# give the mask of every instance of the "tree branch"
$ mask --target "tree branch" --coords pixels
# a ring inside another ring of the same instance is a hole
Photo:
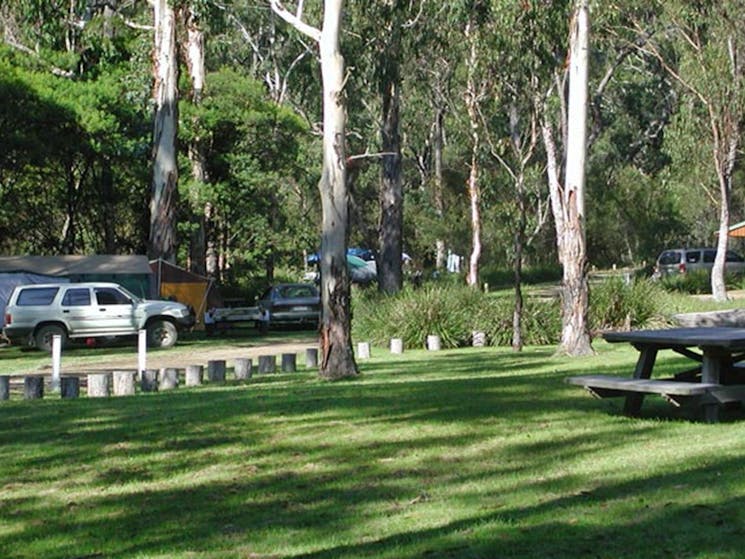
[[[280,0],[269,0],[272,10],[282,19],[291,25],[300,32],[306,35],[315,41],[320,43],[321,35],[321,31],[318,29],[306,23],[301,19],[302,15],[303,1],[299,2],[296,14],[293,14],[286,9]]]

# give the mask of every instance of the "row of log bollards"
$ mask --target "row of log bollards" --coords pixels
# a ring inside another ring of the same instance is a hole
[[[136,391],[136,381],[139,380],[141,392],[149,392],[173,390],[179,386],[180,374],[178,368],[163,368],[159,369],[147,369],[140,372],[129,370],[113,371],[109,373],[91,373],[86,376],[88,397],[109,397],[113,391],[114,396],[134,395]],[[26,375],[24,379],[23,394],[25,399],[36,399],[43,398],[44,388],[44,375]],[[77,398],[80,394],[80,376],[64,375],[60,377],[60,394],[62,398]],[[208,383],[220,383],[226,381],[226,360],[212,360],[207,362],[206,377]],[[235,381],[248,381],[254,372],[254,364],[251,358],[235,358],[233,371]],[[184,369],[184,382],[187,387],[197,386],[203,384],[205,375],[204,365],[187,365]],[[259,355],[256,365],[256,374],[272,374],[277,372],[277,355]],[[293,353],[282,353],[280,363],[281,371],[285,373],[295,372],[297,368],[297,355]],[[318,368],[318,348],[307,348],[305,355],[306,368]],[[0,374],[0,400],[8,400],[10,396],[10,376]],[[357,359],[367,359],[371,358],[371,347],[369,342],[360,342],[357,346]],[[441,348],[440,336],[428,335],[426,339],[426,350],[438,352]],[[390,353],[395,354],[402,354],[404,350],[403,339],[393,337],[390,341]],[[475,330],[472,334],[472,346],[481,347],[486,346],[486,334]]]
[[[85,375],[62,375],[59,380],[60,396],[64,399],[76,398],[80,396],[81,378],[85,378],[88,398],[135,395],[138,380],[141,392],[150,392],[174,390],[180,385],[180,368],[167,367],[158,369],[134,370],[115,370],[110,372],[92,373]],[[224,383],[226,379],[227,364],[225,360],[209,360],[205,369],[204,365],[187,365],[183,370],[184,385],[188,387],[199,386],[206,381],[215,384]],[[45,375],[35,374],[23,377],[23,399],[41,399],[44,395]],[[246,381],[252,378],[254,371],[254,364],[252,358],[235,358],[233,373],[235,381]],[[277,372],[277,355],[259,355],[255,368],[257,374],[272,374]],[[293,373],[297,371],[297,353],[282,353],[280,364],[282,373]],[[318,348],[307,348],[305,355],[306,368],[318,368]],[[0,400],[8,400],[10,396],[10,375],[0,375]]]
[[[437,335],[427,335],[425,347],[429,351],[437,351],[441,350],[441,338]],[[472,331],[472,347],[484,347],[486,344],[486,333],[479,331]],[[389,349],[392,354],[402,354],[404,350],[404,344],[402,338],[391,338]],[[370,344],[365,342],[358,344],[358,358],[370,358]]]

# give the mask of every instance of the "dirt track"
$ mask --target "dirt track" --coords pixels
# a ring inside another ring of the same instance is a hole
[[[184,345],[167,350],[148,353],[146,366],[150,369],[157,369],[167,367],[183,368],[192,364],[206,365],[209,360],[226,359],[228,367],[232,367],[232,361],[236,358],[251,358],[255,359],[260,355],[279,355],[283,353],[304,353],[306,348],[317,347],[318,343],[309,337],[307,342],[301,341],[260,345],[254,340],[250,342],[241,340],[216,339],[214,348],[206,348],[192,349]],[[96,363],[94,368],[107,370],[122,369],[137,369],[137,355],[135,350],[130,357],[112,357]]]

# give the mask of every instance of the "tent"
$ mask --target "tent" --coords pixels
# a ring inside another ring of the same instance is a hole
[[[69,281],[52,276],[43,275],[25,272],[12,273],[0,273],[0,316],[4,317],[6,307],[13,289],[18,285],[32,284],[51,283],[65,282]]]
[[[49,281],[58,282],[62,281],[77,282],[112,282],[120,284],[133,293],[141,297],[147,298],[151,296],[151,272],[146,255],[62,255],[58,256],[0,256],[0,273],[15,274],[29,273],[51,277]]]
[[[206,310],[212,307],[223,307],[222,298],[213,280],[192,272],[163,260],[159,259],[150,261],[149,265],[154,275],[156,292],[159,297],[173,299],[190,306],[194,309],[198,322],[198,327],[203,328],[203,322],[201,318]]]
[[[141,297],[151,297],[151,272],[146,255],[60,255],[58,256],[0,256],[0,302],[3,312],[13,288],[17,285],[33,283],[95,282],[113,282],[118,283]]]

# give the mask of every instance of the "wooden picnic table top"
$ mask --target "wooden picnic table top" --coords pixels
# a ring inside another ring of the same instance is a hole
[[[621,332],[603,332],[603,337],[606,341],[614,343],[625,342],[635,345],[656,346],[660,348],[671,347],[689,347],[693,346],[719,348],[731,350],[745,349],[745,328],[723,327],[684,327],[678,328],[651,330],[641,330]]]

